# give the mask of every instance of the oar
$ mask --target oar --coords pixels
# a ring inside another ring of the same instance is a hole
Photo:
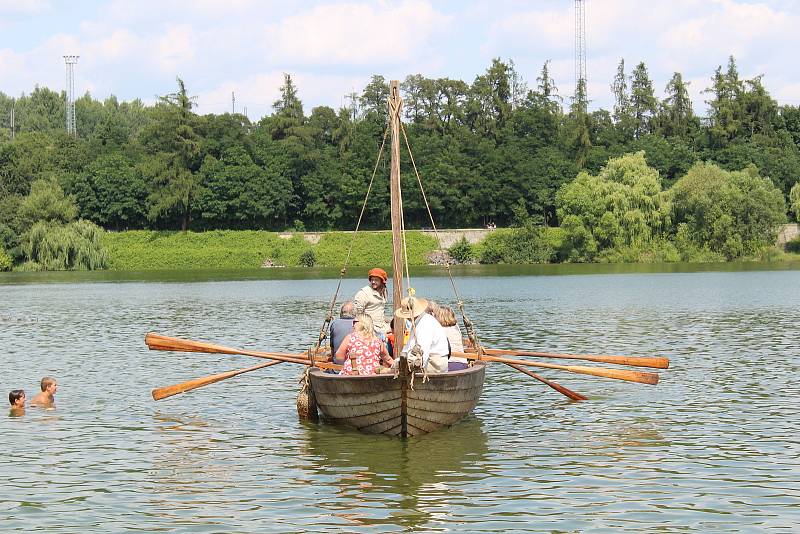
[[[473,353],[465,353],[453,352],[452,356],[463,357],[474,360],[493,361],[503,363],[537,367],[562,370],[579,374],[608,378],[654,385],[658,383],[659,378],[657,374],[648,372],[580,366],[570,366],[554,364],[542,362],[535,362],[519,360],[487,355],[481,357]]]
[[[545,384],[573,400],[579,401],[582,400],[588,400],[588,398],[567,388],[547,379],[520,366],[515,364],[507,364],[511,367]]]
[[[185,352],[194,352],[215,353],[244,355],[275,360],[303,365],[310,365],[305,353],[283,353],[252,351],[244,349],[233,348],[215,344],[165,336],[154,333],[147,333],[145,341],[151,350],[159,350]],[[325,369],[341,369],[341,365],[318,361],[313,366]]]
[[[605,355],[583,355],[552,353],[519,350],[499,349],[484,349],[486,354],[501,356],[525,356],[582,360],[603,363],[665,369],[669,367],[669,359],[662,357],[641,357],[627,356]]]
[[[278,364],[283,362],[273,360],[265,363],[246,368],[208,376],[187,381],[169,386],[153,389],[152,394],[153,399],[157,401],[172,396],[189,391],[211,384],[248,372]]]

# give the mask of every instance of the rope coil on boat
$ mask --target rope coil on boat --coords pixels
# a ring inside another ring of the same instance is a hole
[[[299,382],[302,386],[297,398],[297,406],[298,416],[302,419],[314,421],[318,421],[318,414],[316,402],[311,385],[310,376],[311,367],[307,367],[301,376]]]

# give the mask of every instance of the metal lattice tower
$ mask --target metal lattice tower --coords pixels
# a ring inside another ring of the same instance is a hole
[[[74,92],[74,65],[77,63],[79,56],[75,55],[66,55],[64,56],[66,67],[66,129],[68,134],[72,135],[76,135],[75,95]]]
[[[575,0],[575,84],[576,92],[580,80],[583,80],[585,90],[587,81],[586,68],[586,37],[585,0]]]

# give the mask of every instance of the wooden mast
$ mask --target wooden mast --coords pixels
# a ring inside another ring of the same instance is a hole
[[[403,280],[404,264],[402,250],[402,201],[400,183],[400,120],[401,100],[399,92],[399,84],[398,80],[391,80],[390,85],[390,94],[388,102],[391,137],[391,163],[390,167],[391,175],[390,187],[393,267],[393,311],[400,308],[403,292]],[[401,437],[407,437],[407,390],[409,383],[409,377],[405,359],[401,354],[404,336],[404,321],[395,321],[393,331],[395,339],[395,357],[401,357],[398,363],[401,385]]]

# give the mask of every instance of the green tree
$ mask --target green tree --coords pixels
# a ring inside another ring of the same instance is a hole
[[[217,160],[209,156],[204,163],[201,172],[203,179],[203,189],[198,201],[198,210],[201,214],[202,225],[207,228],[272,228],[285,217],[291,189],[288,181],[280,176],[273,174],[257,165],[242,147],[231,147],[224,154],[222,160]]]
[[[573,155],[578,167],[582,168],[586,165],[590,151],[592,147],[591,132],[591,117],[588,113],[588,101],[586,91],[585,81],[581,79],[577,83],[575,95],[571,104],[565,127],[568,148]]]
[[[555,197],[565,239],[560,257],[574,261],[592,260],[597,253],[608,249],[645,246],[652,240],[662,235],[667,226],[670,206],[661,191],[661,182],[658,171],[648,166],[643,151],[610,160],[597,176],[582,171],[573,182],[564,185]]]
[[[800,180],[791,188],[789,196],[790,205],[790,209],[794,214],[797,221],[800,222]]]
[[[11,270],[13,263],[11,258],[6,252],[2,246],[0,246],[0,272],[7,271]]]
[[[42,220],[37,222],[23,234],[21,246],[25,261],[21,266],[21,270],[45,270],[49,271],[64,270],[94,270],[107,268],[109,263],[108,254],[101,242],[103,230],[89,221],[80,220],[66,224],[59,224]]]
[[[737,66],[734,57],[730,55],[727,70],[723,73],[721,65],[716,69],[712,81],[712,86],[704,91],[713,95],[712,99],[708,101],[709,107],[709,127],[708,131],[712,146],[718,148],[723,146],[740,135],[741,121],[740,96],[743,91],[743,84],[739,79]]]
[[[152,158],[140,164],[139,170],[151,181],[151,192],[148,198],[148,220],[155,221],[177,215],[180,221],[181,230],[186,231],[191,223],[194,202],[201,190],[201,181],[198,172],[200,161],[200,137],[195,131],[197,117],[192,111],[194,97],[188,96],[183,80],[177,78],[178,92],[161,97],[154,111],[155,119],[142,133],[142,141],[152,154]]]
[[[293,130],[302,125],[305,121],[302,102],[299,98],[297,88],[294,84],[290,74],[284,74],[284,83],[280,89],[280,98],[273,103],[273,109],[275,112],[269,123],[270,131],[274,139],[283,139],[289,136]]]
[[[666,96],[662,103],[659,116],[659,130],[665,136],[676,136],[685,138],[689,135],[694,119],[692,104],[688,91],[689,82],[684,82],[681,73],[675,72],[665,88]]]
[[[498,58],[495,58],[485,74],[478,76],[470,89],[466,119],[472,130],[478,134],[489,136],[498,143],[505,126],[511,115],[511,86],[509,78],[509,66]]]
[[[60,185],[54,180],[39,179],[32,184],[30,193],[22,199],[18,209],[18,214],[21,229],[26,230],[39,221],[61,224],[71,222],[77,217],[78,211],[74,198],[66,195]]]
[[[388,101],[390,88],[384,77],[380,75],[373,75],[370,81],[364,89],[359,99],[360,108],[365,116],[378,122],[383,123],[388,115]]]
[[[132,162],[118,151],[101,156],[87,167],[85,172],[78,175],[75,180],[73,192],[81,209],[81,217],[91,220],[103,226],[117,230],[139,228],[145,224],[147,212],[147,184]]]
[[[786,220],[784,197],[770,180],[761,177],[753,165],[742,171],[726,171],[711,163],[698,163],[672,187],[669,193],[672,203],[672,222],[678,238],[699,250],[705,249],[722,254],[728,259],[754,254],[762,248],[773,244],[777,234],[778,226]],[[682,253],[690,252],[683,247]]]
[[[625,65],[624,58],[621,58],[611,88],[614,98],[613,117],[616,128],[620,135],[622,141],[627,142],[633,139],[636,125],[632,112],[631,101],[631,96],[628,85],[628,78],[625,72]]]
[[[637,138],[652,132],[654,126],[653,122],[656,115],[657,101],[654,95],[653,85],[644,62],[640,62],[633,71],[631,77],[630,112],[633,118],[633,124],[634,128],[633,133]]]

